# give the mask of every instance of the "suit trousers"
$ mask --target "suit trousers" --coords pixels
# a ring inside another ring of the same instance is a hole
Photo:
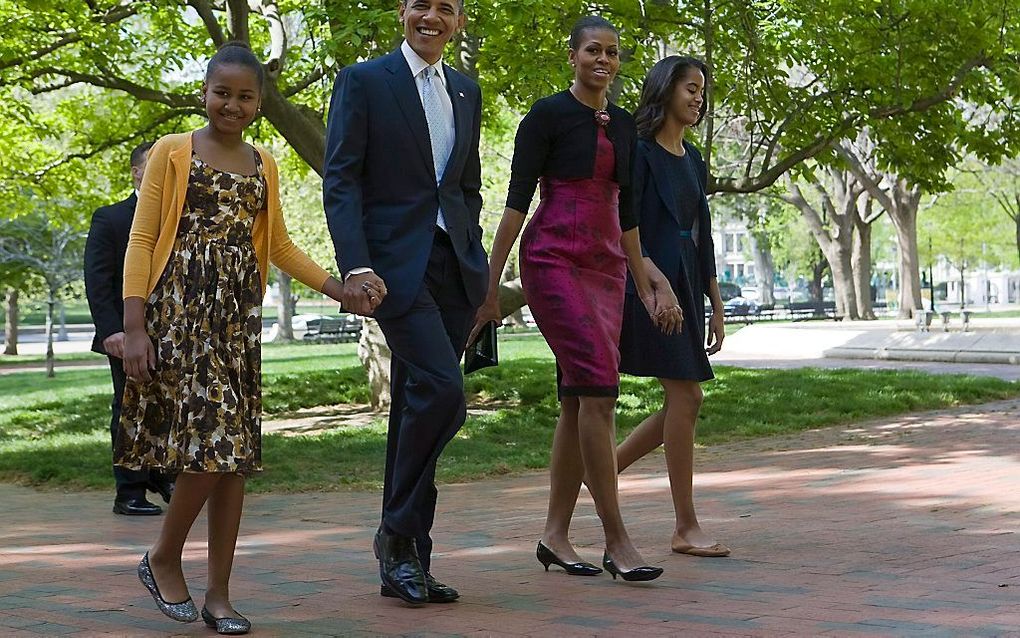
[[[414,538],[423,568],[429,570],[432,545],[430,533],[434,520],[437,498],[434,481],[438,457],[465,421],[466,411],[460,360],[477,309],[469,302],[461,279],[457,257],[446,233],[437,228],[423,284],[410,309],[402,316],[378,320],[391,352],[391,395],[382,515],[383,528],[388,532]]]
[[[116,500],[125,500],[145,496],[147,485],[150,481],[151,470],[132,470],[114,465],[113,471],[116,487]],[[121,359],[108,355],[114,390],[113,399],[111,405],[112,417],[110,425],[111,441],[114,450],[120,418],[122,399],[126,382],[126,376]]]

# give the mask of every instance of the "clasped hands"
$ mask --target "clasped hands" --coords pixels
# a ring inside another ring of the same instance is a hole
[[[373,272],[367,272],[348,276],[344,282],[341,303],[341,310],[363,316],[371,316],[387,294],[385,281]]]
[[[682,331],[683,313],[676,296],[668,282],[664,277],[654,277],[650,278],[651,290],[640,298],[655,325],[665,334],[675,334]]]

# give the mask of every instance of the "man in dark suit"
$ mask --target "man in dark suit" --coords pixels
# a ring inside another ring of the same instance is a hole
[[[324,207],[340,270],[345,277],[344,308],[376,318],[392,352],[390,417],[381,525],[374,541],[382,582],[381,594],[414,603],[454,601],[459,593],[432,577],[430,560],[437,493],[434,480],[437,458],[465,420],[465,403],[459,362],[477,308],[486,294],[487,266],[478,220],[481,207],[479,150],[481,95],[476,83],[440,61],[445,45],[464,24],[463,0],[404,0],[398,7],[406,41],[392,53],[343,69],[336,80],[328,120],[324,180]]]
[[[122,363],[124,334],[122,289],[124,260],[137,198],[135,193],[119,203],[97,209],[93,216],[85,247],[84,268],[86,293],[96,332],[92,346],[92,351],[107,355],[113,380],[114,392],[112,403],[111,438],[115,438],[120,415],[121,402],[126,379]],[[159,515],[163,508],[146,500],[146,489],[157,491],[168,504],[172,494],[173,482],[154,471],[134,471],[115,466],[113,470],[116,486],[116,494],[112,512],[124,515]],[[135,148],[130,155],[132,177],[136,192],[140,185],[151,143],[144,143]]]

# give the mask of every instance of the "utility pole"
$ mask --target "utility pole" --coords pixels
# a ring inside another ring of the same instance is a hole
[[[935,305],[935,294],[933,274],[933,263],[934,259],[933,250],[932,239],[929,233],[929,270],[928,274],[931,312],[934,314],[936,312]]]

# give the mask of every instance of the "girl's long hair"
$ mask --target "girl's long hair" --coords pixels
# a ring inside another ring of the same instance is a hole
[[[694,57],[673,55],[666,57],[655,64],[648,73],[643,84],[639,104],[634,114],[639,136],[646,138],[653,138],[662,126],[677,83],[683,78],[691,68],[698,68],[703,74],[707,91],[710,76],[707,66],[704,62]],[[708,100],[703,100],[695,126],[702,121],[707,111]]]

